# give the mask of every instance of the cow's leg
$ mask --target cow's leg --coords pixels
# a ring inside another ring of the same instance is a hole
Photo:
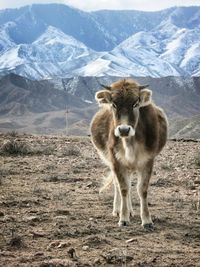
[[[132,205],[131,189],[131,178],[129,181],[129,190],[128,199],[130,216],[133,217],[134,215],[134,213]]]
[[[120,213],[121,199],[118,183],[115,179],[114,182],[114,194],[113,209],[113,213],[112,211],[113,216],[117,217]],[[130,214],[131,217],[135,216],[134,215],[133,207],[132,206],[131,189],[131,182],[130,180],[130,185],[129,189],[130,188],[128,192],[128,207]]]
[[[113,213],[112,211],[113,216],[117,216],[121,213],[120,212],[121,199],[120,195],[118,183],[116,179],[116,178],[115,176],[113,180],[114,188],[114,194],[113,209]]]
[[[153,167],[153,160],[150,160],[145,164],[142,169],[138,171],[138,183],[137,188],[138,194],[140,198],[140,211],[141,215],[142,225],[144,228],[152,228],[153,226],[150,213],[148,207],[147,193],[148,191],[149,182],[151,175]]]
[[[127,177],[124,175],[125,171],[122,175],[122,172],[117,172],[116,175],[118,182],[120,191],[121,201],[120,213],[119,226],[126,226],[129,224],[130,218],[130,214],[129,207],[130,203],[129,194],[130,194],[129,192],[130,188],[129,187],[130,183],[127,181]]]

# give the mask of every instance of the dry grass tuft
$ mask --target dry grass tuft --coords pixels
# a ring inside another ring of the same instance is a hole
[[[164,170],[168,171],[172,171],[173,169],[173,165],[169,163],[163,163],[162,165],[161,163],[161,168]]]
[[[32,151],[30,146],[27,143],[15,140],[16,139],[9,139],[11,140],[6,140],[0,148],[0,154],[11,155],[24,155],[31,154]]]
[[[75,156],[77,157],[81,155],[80,149],[78,147],[71,144],[69,145],[65,148],[63,152],[63,156]]]
[[[21,237],[16,235],[17,236],[13,236],[9,242],[8,245],[11,247],[19,248],[24,247],[24,245],[23,241]]]
[[[48,147],[50,146],[45,147],[37,146],[32,147],[31,145],[26,142],[11,138],[12,139],[6,140],[5,140],[3,144],[0,148],[0,155],[5,155],[9,156],[10,155],[15,156],[22,155],[20,156],[31,155],[49,155],[53,153],[54,149],[53,147]]]
[[[7,136],[11,137],[15,137],[15,138],[20,135],[19,134],[17,131],[13,130],[8,132],[7,131]]]

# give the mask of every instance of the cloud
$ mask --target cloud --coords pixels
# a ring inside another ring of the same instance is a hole
[[[35,3],[64,3],[75,7],[81,9],[91,11],[89,10],[110,9],[126,9],[147,10],[158,10],[174,6],[187,6],[196,5],[200,6],[200,1],[198,0],[163,0],[165,1],[157,0],[100,0],[96,1],[92,0],[0,0],[0,9],[11,8],[22,7],[20,6],[29,5]]]

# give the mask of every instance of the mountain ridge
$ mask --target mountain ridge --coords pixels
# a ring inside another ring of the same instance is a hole
[[[100,83],[108,85],[120,78],[118,77],[105,76],[100,78],[92,77],[77,77],[61,79],[59,78],[49,80],[37,81],[33,81],[15,74],[10,74],[0,78],[0,127],[1,131],[16,130],[22,132],[26,132],[40,134],[56,134],[65,133],[67,124],[69,128],[68,133],[74,135],[85,135],[89,134],[89,125],[93,115],[97,111],[98,106],[94,98],[95,92],[101,88]],[[174,138],[179,137],[200,139],[200,124],[198,123],[200,118],[200,77],[192,77],[188,78],[182,77],[164,77],[160,78],[144,77],[131,77],[141,84],[148,84],[153,93],[153,99],[154,103],[164,109],[169,119],[169,136]]]
[[[102,76],[107,75],[123,77],[134,76],[150,76],[154,77],[171,76],[196,76],[200,75],[200,16],[200,7],[175,7],[160,11],[153,12],[137,11],[99,11],[87,12],[60,4],[36,4],[16,9],[4,10],[0,12],[0,76],[13,72],[34,80],[56,77],[91,76]],[[44,38],[45,32],[48,32],[48,38]]]

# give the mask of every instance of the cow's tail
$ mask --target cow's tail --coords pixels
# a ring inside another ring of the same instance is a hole
[[[107,177],[104,176],[103,179],[103,184],[100,189],[99,192],[100,193],[101,193],[107,189],[109,187],[110,187],[113,182],[113,177],[114,179],[113,174],[111,171]]]

